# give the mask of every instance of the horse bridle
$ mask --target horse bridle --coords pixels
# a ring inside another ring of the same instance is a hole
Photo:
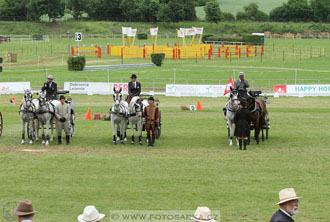
[[[230,100],[229,104],[228,102],[229,106],[226,106],[227,110],[231,112],[236,112],[239,108],[239,106],[235,109],[232,104],[234,101],[239,101],[238,97],[239,95],[237,90],[232,90],[230,94]],[[237,99],[232,99],[235,94],[237,97]]]
[[[20,106],[23,106],[24,110],[20,110],[20,112],[32,113],[35,114],[36,112],[36,110],[34,104],[32,102],[32,93],[29,91],[27,91],[24,95],[24,103]],[[26,105],[29,103],[31,105]],[[32,108],[32,110],[29,109]]]
[[[121,115],[126,116],[126,113],[122,112],[120,112],[120,110],[124,110],[124,109],[120,102],[121,102],[122,98],[122,94],[119,92],[115,91],[113,97],[115,103],[113,105],[111,111],[110,109],[110,113],[118,115]],[[112,109],[116,108],[114,107],[118,107],[119,111],[112,111]],[[116,101],[118,101],[118,104],[116,104]]]

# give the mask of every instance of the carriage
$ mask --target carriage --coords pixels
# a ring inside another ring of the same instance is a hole
[[[265,118],[264,126],[263,128],[265,131],[266,135],[266,139],[268,139],[269,134],[270,124],[269,116],[267,115]],[[263,93],[260,91],[249,91],[249,97],[254,99],[260,98],[260,95]],[[270,99],[269,101],[268,97],[264,97],[263,99],[266,104],[270,104]],[[254,123],[255,122],[251,121],[250,128],[251,131],[255,129]],[[230,128],[227,122],[228,137],[230,137]],[[224,112],[226,112],[226,110],[224,107]],[[251,110],[249,111],[253,112],[255,111]],[[226,114],[225,115],[226,117]]]
[[[0,137],[2,135],[3,127],[3,119],[1,111],[0,113]]]

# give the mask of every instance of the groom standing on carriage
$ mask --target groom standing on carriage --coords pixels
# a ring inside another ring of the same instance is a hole
[[[248,96],[247,92],[247,88],[249,88],[249,84],[247,80],[244,79],[244,72],[240,72],[239,75],[239,79],[235,81],[234,85],[234,89],[238,91],[239,94],[242,99],[242,100],[246,100]]]
[[[132,74],[130,78],[131,78],[131,82],[128,83],[128,93],[127,102],[130,103],[131,99],[135,96],[139,96],[141,92],[141,86],[140,82],[138,82],[136,81],[137,77],[135,74]]]

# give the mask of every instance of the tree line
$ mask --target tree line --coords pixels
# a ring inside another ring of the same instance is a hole
[[[42,15],[47,15],[50,21],[63,17],[67,13],[71,14],[75,20],[87,19],[101,21],[143,22],[169,22],[192,21],[197,20],[195,6],[204,6],[207,21],[213,22],[230,21],[249,21],[304,22],[312,21],[317,22],[330,22],[330,0],[289,0],[281,6],[275,8],[268,14],[260,10],[257,3],[251,3],[243,7],[243,11],[238,12],[236,15],[228,12],[222,12],[219,3],[215,0],[119,0],[0,0],[0,17],[2,20],[31,21],[40,21]]]

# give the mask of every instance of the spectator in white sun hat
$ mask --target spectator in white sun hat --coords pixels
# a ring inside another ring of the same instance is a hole
[[[196,222],[216,222],[215,220],[211,218],[211,210],[207,207],[198,207],[194,214],[194,215],[191,219]]]
[[[81,222],[98,222],[102,220],[105,216],[104,214],[100,214],[96,208],[94,207],[96,206],[86,206],[84,209],[84,213],[78,216],[78,221]]]
[[[282,189],[279,193],[279,197],[280,201],[276,204],[280,206],[280,209],[276,212],[275,212],[270,220],[270,222],[294,222],[292,216],[298,214],[299,200],[299,199],[303,197],[297,197],[297,196],[294,189],[292,188],[284,188],[286,189]]]

